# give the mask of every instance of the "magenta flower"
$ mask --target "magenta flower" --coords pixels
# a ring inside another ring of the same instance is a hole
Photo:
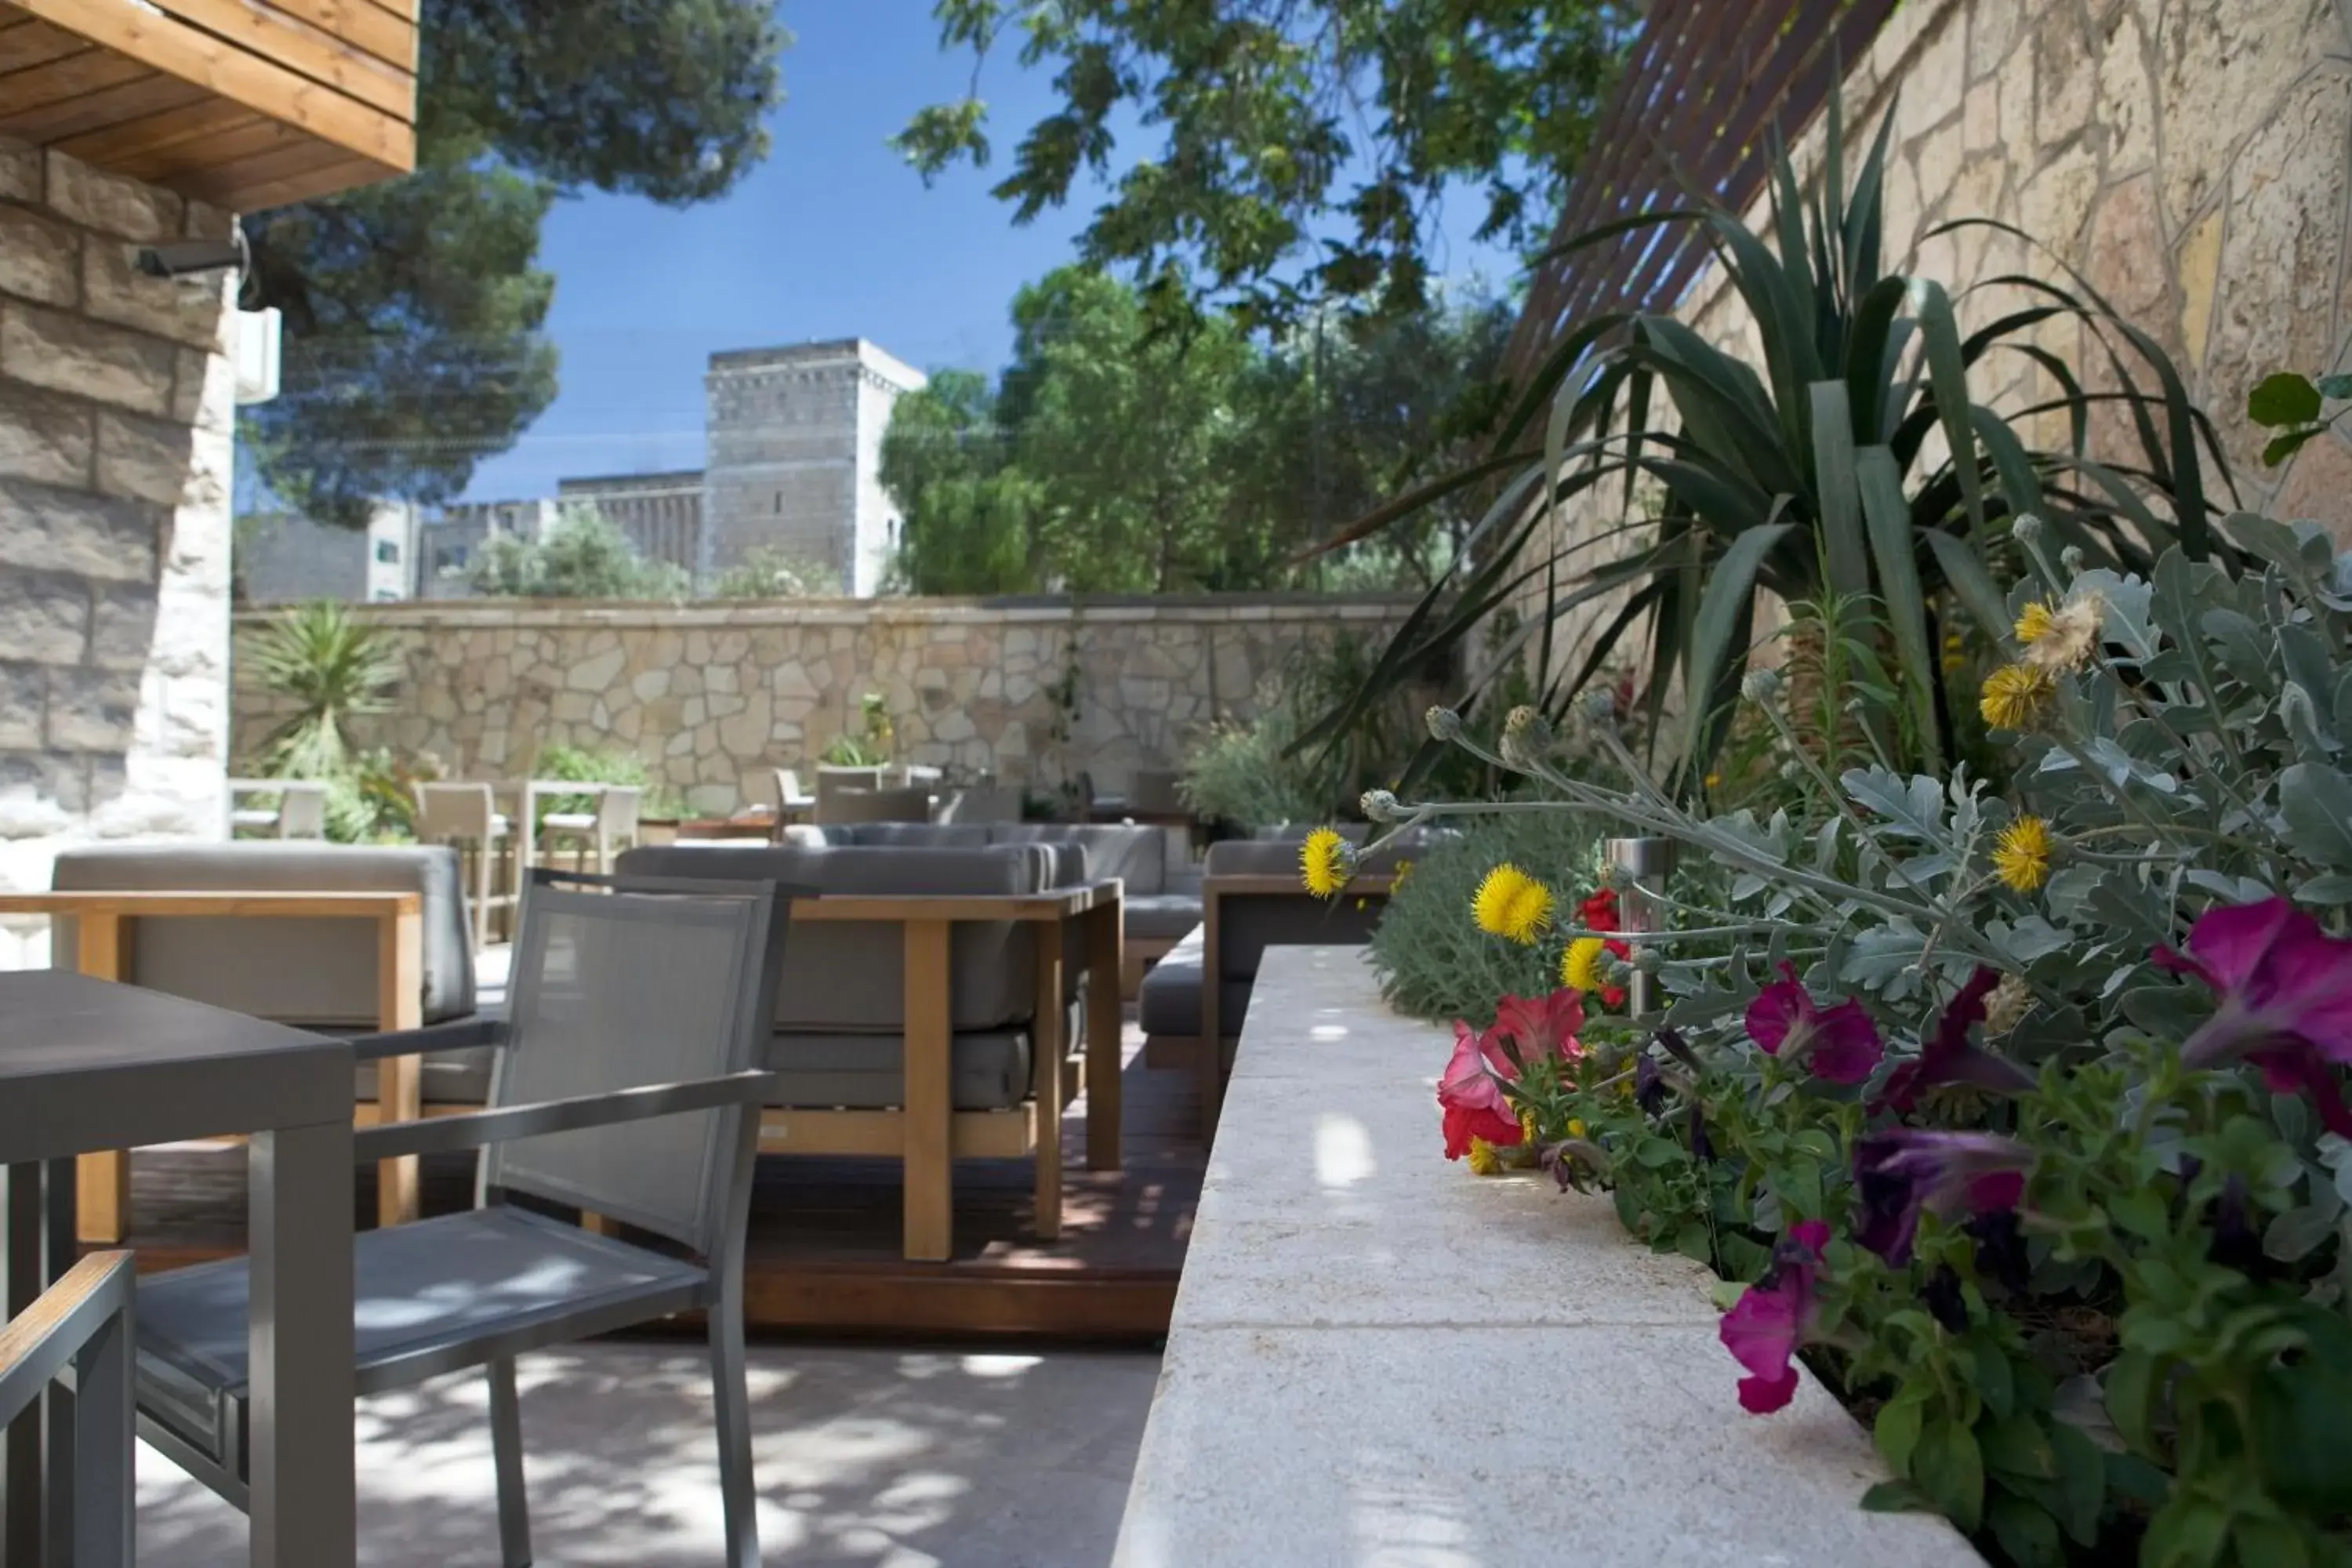
[[[1552,1057],[1566,1061],[1582,1055],[1578,1034],[1586,1020],[1581,994],[1570,987],[1560,987],[1542,998],[1507,995],[1498,1005],[1491,1037],[1523,1068],[1528,1062]]]
[[[1970,1043],[1970,1031],[1986,1018],[1986,999],[2000,982],[1998,971],[1980,966],[1944,1010],[1933,1036],[1924,1042],[1921,1056],[1895,1068],[1872,1110],[1909,1113],[1922,1090],[1938,1085],[1965,1082],[1990,1092],[2011,1096],[2033,1087],[2032,1077],[2015,1064],[1977,1047]]]
[[[1738,1382],[1739,1404],[1751,1413],[1768,1414],[1784,1407],[1792,1398],[1800,1378],[1791,1360],[1811,1328],[1814,1313],[1814,1285],[1830,1233],[1824,1222],[1809,1220],[1792,1226],[1781,1239],[1763,1278],[1750,1286],[1719,1324],[1719,1339],[1748,1374]]]
[[[1990,1134],[1900,1128],[1862,1138],[1855,1147],[1854,1175],[1857,1202],[1856,1241],[1896,1267],[1910,1259],[1921,1213],[1932,1212],[1948,1220],[1965,1213],[1979,1215],[2013,1211],[2023,1197],[2025,1178],[2034,1163],[2032,1149],[2013,1140]]]
[[[1858,1000],[1851,998],[1826,1010],[1818,1006],[1789,963],[1779,964],[1783,979],[1764,987],[1747,1010],[1746,1026],[1750,1037],[1767,1053],[1794,1062],[1804,1062],[1817,1077],[1832,1083],[1853,1084],[1865,1080],[1883,1057],[1883,1045],[1876,1027]]]
[[[2218,994],[2220,1007],[2183,1047],[2184,1064],[2210,1068],[2241,1058],[2253,1061],[2274,1093],[2308,1092],[2329,1130],[2352,1138],[2352,1117],[2328,1064],[2352,1064],[2352,939],[2334,937],[2283,897],[2252,904],[2218,907],[2201,915],[2190,929],[2188,955],[2159,946],[2152,956],[2159,966],[2200,977]]]

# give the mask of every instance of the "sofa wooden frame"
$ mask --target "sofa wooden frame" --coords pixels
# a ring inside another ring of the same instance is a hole
[[[1061,1116],[1081,1087],[1087,1091],[1087,1163],[1097,1173],[1119,1170],[1123,1016],[1119,991],[1124,938],[1121,883],[1114,880],[1028,895],[829,895],[793,902],[792,921],[896,924],[902,929],[904,946],[903,1106],[896,1110],[768,1109],[761,1115],[761,1151],[802,1155],[897,1155],[904,1163],[904,1255],[908,1260],[945,1262],[952,1257],[952,1166],[956,1158],[1034,1158],[1036,1227],[1043,1240],[1058,1238],[1062,1202]],[[951,931],[957,923],[1036,923],[1031,1098],[1010,1110],[957,1111],[952,1106]],[[1081,928],[1087,971],[1087,1048],[1082,1065],[1071,1062],[1064,1033],[1066,980],[1063,935],[1074,923]]]
[[[417,1029],[423,1021],[423,897],[415,891],[89,891],[0,893],[0,914],[37,914],[77,921],[76,970],[93,978],[119,981],[130,971],[139,921],[178,917],[372,920],[378,930],[378,1030]],[[122,1241],[130,1215],[130,1152],[110,1151],[79,1155],[77,1167],[78,1239],[110,1245]],[[379,1062],[376,1105],[355,1105],[355,1121],[416,1121],[422,1112],[422,1057],[410,1054]],[[379,1223],[387,1226],[415,1220],[418,1212],[417,1160],[405,1155],[379,1163]]]
[[[1195,1046],[1195,1067],[1203,1145],[1213,1139],[1229,1072],[1225,1059],[1224,1040],[1237,1037],[1241,1020],[1234,1020],[1234,1037],[1224,1036],[1221,1016],[1222,973],[1221,949],[1221,905],[1226,897],[1284,897],[1312,900],[1297,876],[1264,873],[1233,873],[1205,876],[1202,880],[1203,930],[1200,1010],[1201,1036]],[[1395,886],[1392,874],[1366,874],[1352,879],[1338,899],[1388,899]]]

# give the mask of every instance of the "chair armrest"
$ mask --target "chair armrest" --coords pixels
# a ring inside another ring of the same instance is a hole
[[[361,1130],[353,1137],[354,1158],[362,1163],[408,1155],[457,1152],[529,1137],[740,1105],[757,1107],[771,1089],[773,1075],[765,1068],[738,1073],[429,1119]]]
[[[359,1036],[351,1040],[356,1062],[363,1062],[409,1055],[423,1055],[473,1048],[502,1047],[508,1043],[509,1025],[505,1019],[478,1015],[409,1030],[392,1031]]]

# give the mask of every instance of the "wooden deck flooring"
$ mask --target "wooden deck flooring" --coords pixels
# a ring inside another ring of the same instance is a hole
[[[909,1263],[898,1256],[901,1187],[894,1161],[771,1157],[761,1160],[753,1210],[746,1302],[752,1330],[853,1336],[1019,1335],[1129,1342],[1156,1340],[1166,1332],[1205,1166],[1191,1072],[1145,1068],[1139,1036],[1130,1025],[1124,1081],[1124,1167],[1117,1174],[1085,1169],[1083,1096],[1064,1119],[1066,1172],[1061,1238],[1043,1243],[1031,1231],[1032,1168],[1024,1162],[965,1161],[956,1165],[956,1258],[944,1264]],[[144,1271],[237,1254],[245,1245],[245,1155],[241,1144],[198,1144],[139,1151],[132,1159],[131,1245]],[[421,1185],[425,1214],[451,1213],[471,1204],[471,1157],[428,1159]],[[374,1177],[362,1171],[353,1194],[358,1223],[373,1223]]]

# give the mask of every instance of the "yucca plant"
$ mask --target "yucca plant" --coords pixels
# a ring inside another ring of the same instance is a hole
[[[1637,660],[1647,668],[1651,728],[1691,789],[1721,743],[1764,592],[1791,605],[1836,598],[1872,605],[1884,626],[1890,698],[1857,697],[1865,728],[1905,765],[1931,766],[1951,754],[1955,731],[1936,675],[1945,624],[1958,612],[1989,630],[2000,625],[2009,520],[2036,513],[2091,563],[2144,573],[2168,544],[2199,560],[2214,550],[2199,441],[2227,477],[2218,443],[2161,350],[2071,272],[2072,289],[2019,274],[1989,280],[2021,289],[2032,302],[1964,337],[1941,284],[1888,270],[1882,253],[1883,191],[1891,110],[1848,188],[1841,113],[1831,104],[1822,174],[1808,201],[1786,150],[1776,150],[1769,239],[1723,205],[1705,204],[1614,221],[1557,247],[1555,257],[1657,226],[1699,225],[1757,327],[1763,361],[1751,366],[1668,315],[1605,313],[1570,330],[1512,404],[1485,459],[1386,505],[1325,543],[1334,549],[1368,537],[1441,498],[1480,485],[1501,487],[1466,549],[1403,624],[1362,686],[1301,742],[1324,744],[1416,669],[1459,647],[1498,609],[1537,596],[1541,601],[1482,679],[1529,664],[1543,706],[1556,716],[1601,668]],[[1970,399],[1969,374],[1998,350],[2024,355],[2051,374],[2061,395],[2019,416],[2064,412],[2072,438],[2059,450],[2034,449],[2007,418]],[[2088,391],[2074,368],[2032,339],[2038,324],[2062,315],[2090,323],[2115,390]],[[1556,548],[1549,522],[1577,498],[1614,489],[1627,515],[1599,536]],[[2136,461],[2100,462],[2088,452],[2092,413],[2120,408],[2138,447]],[[1617,604],[1610,618],[1578,647],[1560,647],[1565,616],[1598,601]],[[1635,516],[1637,494],[1654,498],[1654,516]],[[1646,649],[1620,647],[1645,626]]]
[[[353,744],[345,726],[350,719],[387,711],[389,691],[402,675],[399,658],[378,631],[360,621],[340,602],[321,600],[293,606],[280,614],[259,640],[255,654],[265,689],[294,704],[294,711],[270,733],[264,744],[264,760],[274,776],[306,779],[335,779],[350,767]]]

